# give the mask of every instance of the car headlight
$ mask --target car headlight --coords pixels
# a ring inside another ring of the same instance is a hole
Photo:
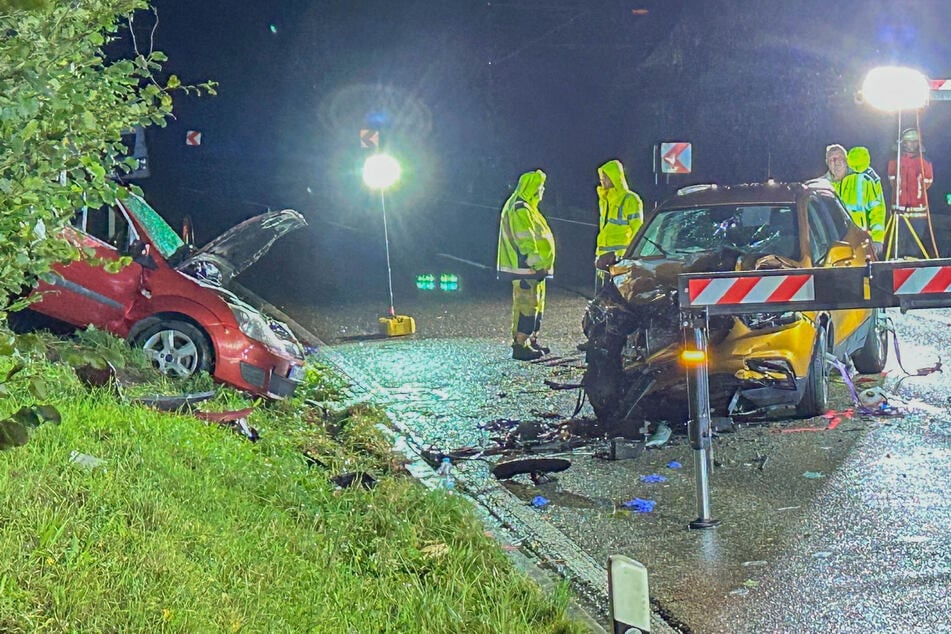
[[[259,342],[276,351],[280,351],[298,358],[304,358],[299,344],[284,326],[281,330],[286,331],[289,336],[286,338],[279,336],[267,319],[260,313],[250,307],[229,303],[231,309],[242,333],[251,339]]]
[[[756,313],[740,315],[739,318],[749,329],[754,330],[784,327],[796,323],[799,318],[799,313],[792,311],[778,313]]]

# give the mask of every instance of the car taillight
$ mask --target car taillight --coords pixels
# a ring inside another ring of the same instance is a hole
[[[799,319],[799,312],[788,311],[780,313],[756,313],[740,315],[739,318],[750,330],[757,330],[769,328],[779,328],[796,323]]]

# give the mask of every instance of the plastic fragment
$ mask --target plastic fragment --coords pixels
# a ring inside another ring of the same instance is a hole
[[[672,461],[665,465],[669,468],[674,469],[678,469],[682,468],[682,464],[676,461]]]
[[[546,498],[542,496],[536,496],[531,503],[533,507],[540,508],[545,506],[551,501]]]
[[[90,470],[105,465],[105,461],[89,454],[80,453],[77,449],[70,452],[69,461],[72,463],[77,464]]]
[[[671,428],[666,423],[659,423],[655,431],[647,440],[644,445],[646,448],[659,447],[666,443],[670,439],[672,432]]]
[[[453,473],[453,467],[451,460],[448,456],[444,456],[436,473],[439,477],[441,487],[446,490],[451,494],[455,486],[455,479]]]
[[[668,478],[658,474],[641,475],[640,477],[641,482],[650,483],[666,482]]]
[[[803,477],[810,479],[819,479],[824,477],[823,472],[808,471],[803,473]]]

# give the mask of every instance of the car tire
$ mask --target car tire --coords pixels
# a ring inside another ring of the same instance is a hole
[[[829,368],[825,358],[828,348],[828,334],[825,326],[820,326],[817,331],[816,341],[805,380],[804,391],[801,399],[796,408],[797,415],[804,418],[817,416],[825,413],[828,407],[829,381]]]
[[[134,338],[133,345],[142,349],[160,371],[169,376],[184,378],[201,371],[212,372],[213,358],[209,338],[200,329],[189,323],[177,320],[160,320],[142,330]]]
[[[883,315],[881,309],[875,309],[869,321],[869,329],[863,347],[852,354],[852,361],[857,371],[862,374],[876,374],[881,372],[886,365],[888,352],[888,332],[885,327]]]
[[[586,344],[586,367],[582,382],[585,392],[598,420],[603,422],[612,420],[616,415],[620,406],[621,388],[623,373],[621,362],[621,351],[623,339],[606,335],[602,326],[591,336]]]

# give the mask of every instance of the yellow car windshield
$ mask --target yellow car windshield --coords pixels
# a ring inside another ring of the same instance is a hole
[[[773,253],[798,260],[798,227],[795,207],[791,205],[715,205],[663,211],[653,217],[633,249],[632,257],[648,257],[652,256],[677,257],[729,248],[742,253]]]

